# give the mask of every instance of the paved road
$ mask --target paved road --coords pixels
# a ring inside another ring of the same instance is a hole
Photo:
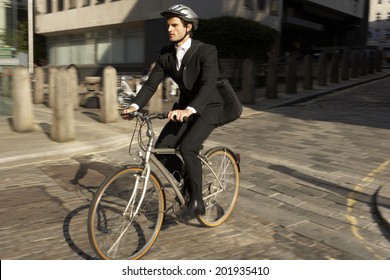
[[[200,227],[195,223],[188,225],[178,223],[170,219],[155,244],[143,259],[382,259],[390,259],[390,234],[373,209],[373,196],[379,187],[390,183],[390,95],[388,91],[390,79],[388,78],[348,90],[324,96],[303,104],[256,112],[229,125],[217,129],[206,143],[206,147],[223,144],[242,154],[242,180],[240,195],[237,206],[230,219],[218,228],[209,229]],[[132,161],[126,154],[127,148],[123,147],[117,150],[113,149],[93,154],[79,156],[64,160],[46,162],[0,170],[0,187],[2,195],[0,199],[0,259],[91,259],[95,256],[90,247],[86,232],[86,218],[92,194],[103,178],[124,162]]]

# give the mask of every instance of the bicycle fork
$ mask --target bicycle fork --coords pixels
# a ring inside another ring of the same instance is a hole
[[[133,192],[122,215],[128,222],[122,226],[120,234],[109,250],[108,249],[107,254],[109,254],[114,251],[116,252],[119,246],[120,241],[127,230],[133,222],[137,216],[142,203],[146,193],[147,185],[150,176],[150,172],[151,172],[149,163],[146,163],[141,175],[136,174],[134,175],[136,178]],[[135,205],[134,204],[136,200],[137,196],[137,192],[140,184],[144,183],[144,184],[141,196],[135,210],[134,209]]]
[[[148,180],[149,182],[150,173],[151,171],[149,163],[146,163],[141,175],[135,174],[136,179],[134,189],[132,194],[124,211],[123,216],[126,218],[130,218],[134,219],[137,215],[142,203],[145,196]],[[134,203],[136,199],[137,193],[138,188],[140,183],[144,183],[143,189],[142,192],[141,197],[135,210],[134,209]]]

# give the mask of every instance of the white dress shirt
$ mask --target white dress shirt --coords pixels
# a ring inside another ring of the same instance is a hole
[[[181,65],[182,60],[184,56],[187,51],[191,46],[191,38],[189,38],[184,44],[179,47],[180,46],[175,45],[176,51],[176,59],[177,57],[176,69],[179,70]],[[189,109],[191,112],[196,113],[197,111],[192,107],[189,106],[185,109]],[[136,104],[134,103],[129,106],[136,108],[138,111],[139,107],[137,104]]]

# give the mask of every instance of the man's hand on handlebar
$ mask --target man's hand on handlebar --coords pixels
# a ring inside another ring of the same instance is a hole
[[[134,107],[130,106],[130,107],[126,109],[122,109],[121,113],[121,117],[124,119],[129,120],[133,119],[133,118],[130,113],[135,112],[138,110]]]
[[[188,109],[183,109],[185,110],[174,110],[169,112],[168,115],[168,119],[175,122],[177,121],[180,122],[185,122],[193,113],[192,111]]]

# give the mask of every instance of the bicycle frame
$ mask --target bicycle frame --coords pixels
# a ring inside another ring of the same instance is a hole
[[[151,121],[152,117],[148,117],[144,119],[147,125],[147,129],[146,134],[149,139],[146,148],[145,155],[139,154],[139,157],[143,160],[142,164],[143,168],[142,174],[137,178],[136,183],[135,190],[133,194],[134,195],[139,185],[141,179],[144,180],[144,184],[142,193],[141,198],[134,213],[134,217],[138,212],[145,194],[147,184],[149,180],[151,170],[150,161],[159,170],[166,179],[170,185],[173,189],[177,197],[180,204],[185,206],[185,199],[182,194],[180,190],[181,183],[177,181],[174,177],[157,158],[155,154],[160,154],[167,155],[172,154],[176,155],[180,157],[180,152],[173,148],[153,148],[155,136]],[[222,183],[213,169],[207,161],[205,157],[199,154],[198,156],[202,163],[206,165],[213,175],[216,180],[217,180],[218,184],[223,191],[225,188]],[[142,120],[142,113],[135,113],[135,116]],[[130,205],[134,199],[133,196],[129,201],[128,205]],[[216,193],[212,194],[215,195]]]

